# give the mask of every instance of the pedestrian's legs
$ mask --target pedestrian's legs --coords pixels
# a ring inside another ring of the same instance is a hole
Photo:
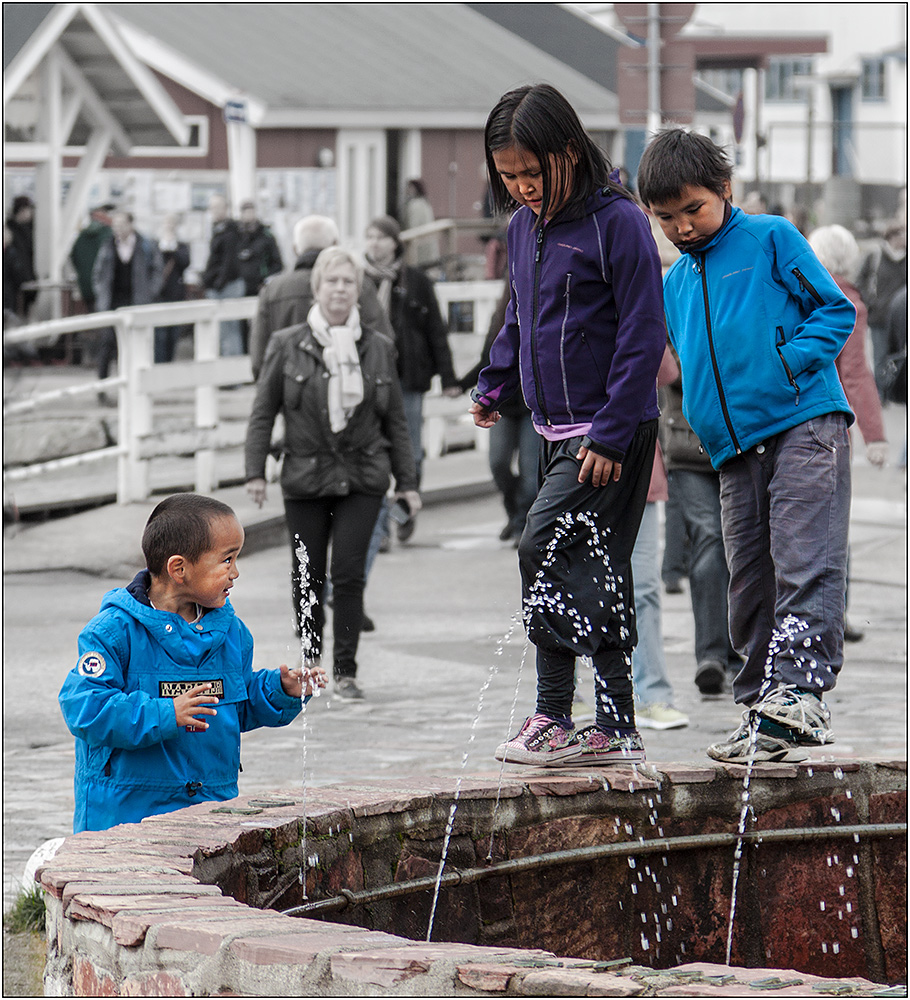
[[[544,443],[541,458],[543,481],[537,498],[530,509],[518,551],[523,590],[523,611],[529,638],[538,648],[538,669],[555,660],[551,683],[544,675],[544,702],[567,717],[571,709],[575,656],[591,656],[598,668],[598,654],[617,649],[630,650],[636,640],[631,581],[631,555],[646,499],[653,459],[657,422],[649,421],[638,429],[627,452],[621,479],[598,488],[578,483],[579,463],[575,457],[582,439]],[[624,706],[623,679],[613,679],[620,686],[611,694],[618,705]],[[631,702],[632,688],[629,680],[627,701]]]
[[[417,471],[418,489],[421,479],[423,455],[422,439],[423,417],[423,393],[402,389],[402,395],[406,420]]]
[[[845,417],[840,414],[828,414],[802,423],[725,464],[721,470],[721,500],[724,537],[731,580],[729,596],[731,638],[736,649],[748,659],[734,683],[735,701],[754,704],[778,681],[819,692],[832,688],[842,664],[844,597],[850,494],[849,449]]]
[[[670,592],[678,592],[681,588],[681,580],[688,575],[687,536],[684,513],[680,501],[676,495],[670,472],[668,472],[668,499],[665,505],[664,548],[661,569],[661,579]]]
[[[888,354],[889,332],[886,326],[870,323],[868,328],[873,357],[873,375],[881,398],[883,395],[883,378],[885,363]]]
[[[777,598],[775,616],[780,634],[774,662],[775,673],[783,682],[818,693],[833,688],[843,662],[843,634],[848,534],[851,495],[849,438],[845,415],[833,412],[813,419],[779,435],[774,472],[770,485],[771,552],[775,567]]]
[[[106,327],[99,332],[97,355],[98,379],[106,379],[109,375],[109,370],[112,362],[117,356],[117,342],[115,330],[111,327]]]
[[[728,611],[729,574],[724,548],[720,506],[719,477],[717,473],[686,470],[670,470],[668,479],[684,514],[686,531],[691,541],[689,571],[691,599],[695,624],[695,642],[696,662],[716,661],[726,669],[728,663],[737,661],[729,636]]]
[[[641,705],[673,704],[673,691],[667,673],[663,644],[658,550],[659,546],[659,530],[657,504],[649,501],[645,508],[631,558],[636,623],[638,642],[632,653],[632,672],[636,699]]]
[[[537,495],[539,459],[540,455],[541,438],[534,428],[532,420],[529,413],[522,416],[519,421],[518,450],[518,479],[515,492],[515,517],[513,525],[513,534],[517,539],[524,529],[528,512]]]
[[[242,320],[225,320],[220,323],[220,356],[235,356],[244,354],[242,327]],[[243,297],[245,292],[245,281],[241,278],[237,278],[226,285],[220,290],[206,289],[206,298],[223,300]]]
[[[169,326],[165,327],[155,327],[154,332],[154,364],[170,363],[174,357],[176,345],[182,330],[182,326]]]
[[[331,499],[292,500],[286,498],[284,502],[292,556],[292,595],[295,630],[302,639],[302,647],[316,660],[321,656],[325,616],[323,601],[326,577],[327,552],[331,522]],[[297,550],[302,544],[305,560],[298,559]],[[305,582],[306,590],[301,585]]]
[[[629,650],[604,648],[593,657],[593,664],[595,675],[595,723],[601,730],[622,732],[632,730],[636,728],[633,692],[632,664]]]
[[[331,572],[334,592],[333,615],[333,674],[335,678],[355,676],[357,667],[356,658],[363,617],[363,594],[365,582],[365,568],[368,546],[381,507],[382,497],[377,495],[352,494],[334,499],[332,514],[332,539]]]
[[[516,491],[518,480],[512,470],[512,460],[518,445],[519,425],[514,417],[503,416],[489,431],[489,452],[488,456],[489,466],[494,482],[501,495],[510,527],[514,523],[516,511]]]

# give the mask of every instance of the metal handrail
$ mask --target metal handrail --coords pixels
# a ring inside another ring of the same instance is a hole
[[[430,876],[395,883],[374,889],[356,891],[342,889],[338,895],[281,911],[286,916],[309,916],[332,912],[354,906],[434,889],[437,883],[442,887],[466,885],[492,877],[511,875],[553,866],[597,860],[613,856],[628,857],[718,847],[734,847],[739,843],[776,843],[824,839],[873,838],[907,835],[907,823],[882,823],[766,830],[731,833],[698,834],[671,838],[659,838],[597,845],[522,857],[464,870],[453,869],[439,878]]]

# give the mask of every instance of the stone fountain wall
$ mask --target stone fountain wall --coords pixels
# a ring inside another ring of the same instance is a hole
[[[749,844],[742,850],[730,967],[725,965],[734,855],[730,846],[618,856],[504,875],[440,891],[431,944],[425,942],[432,892],[346,907],[325,919],[291,918],[276,912],[304,902],[299,863],[305,853],[307,902],[436,874],[453,797],[459,794],[446,871],[474,869],[498,861],[604,844],[738,831],[746,770],[736,765],[617,767],[556,773],[529,769],[469,777],[434,781],[420,778],[307,790],[305,839],[300,789],[198,806],[107,831],[74,836],[38,875],[48,895],[47,995],[100,996],[277,995],[284,996],[419,995],[715,995],[754,995],[749,979],[802,991],[819,979],[852,980],[853,996],[904,978],[906,951],[906,836],[838,838],[842,827],[906,821],[906,761],[843,762],[822,764],[757,766],[751,773],[748,830],[831,829],[823,838]]]

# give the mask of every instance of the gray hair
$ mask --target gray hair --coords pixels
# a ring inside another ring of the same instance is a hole
[[[315,262],[311,275],[311,286],[314,294],[318,293],[322,278],[327,269],[337,263],[349,263],[354,269],[358,292],[362,291],[364,275],[364,266],[357,256],[350,251],[338,246],[331,246],[321,251]]]
[[[859,264],[860,253],[857,241],[847,229],[839,225],[830,225],[816,228],[808,238],[809,243],[821,263],[831,274],[849,278],[853,276]]]
[[[302,218],[295,224],[293,231],[293,244],[295,252],[299,255],[308,250],[321,250],[339,243],[339,233],[337,225],[330,217],[318,215],[310,215]]]

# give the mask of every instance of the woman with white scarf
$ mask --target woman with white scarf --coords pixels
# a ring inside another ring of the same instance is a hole
[[[347,701],[364,697],[356,682],[356,657],[362,623],[366,555],[382,500],[394,475],[397,494],[414,512],[420,508],[416,471],[396,368],[395,347],[386,336],[360,325],[357,303],[363,280],[363,269],[351,254],[336,246],[320,252],[311,274],[315,301],[305,322],[272,335],[259,377],[246,440],[246,475],[248,495],[261,507],[266,499],[265,465],[276,415],[282,413],[285,425],[280,478],[292,552],[292,589],[296,626],[306,657],[317,662],[321,655],[325,617],[322,601],[330,540],[333,590],[333,671],[335,693]]]

